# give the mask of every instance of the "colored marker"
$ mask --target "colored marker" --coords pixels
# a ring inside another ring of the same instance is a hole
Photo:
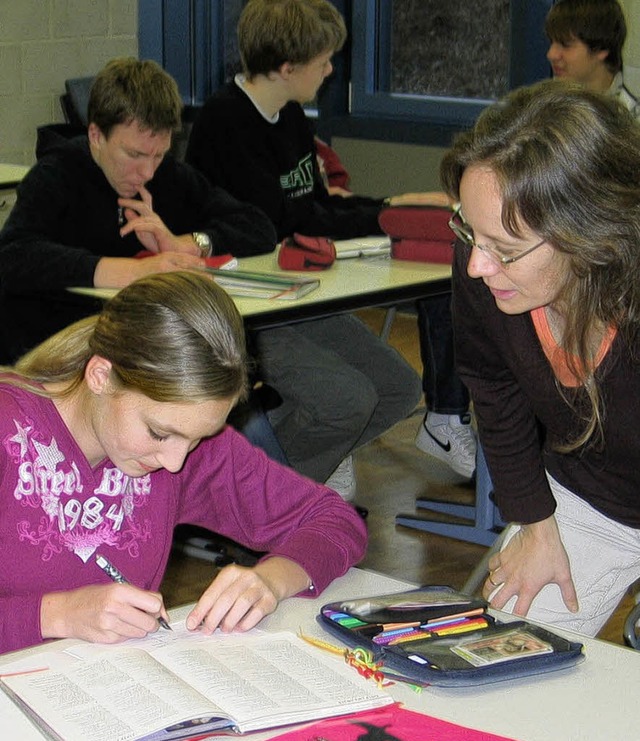
[[[416,630],[410,633],[404,635],[398,636],[389,641],[388,645],[396,645],[402,643],[418,640],[432,638],[432,634],[426,631],[420,630]]]
[[[485,610],[481,607],[472,610],[440,616],[441,617],[430,619],[425,622],[430,625],[434,624],[443,620],[453,619],[457,619],[471,616],[483,614]]]
[[[418,634],[428,637],[428,633],[418,628],[409,628],[400,630],[382,633],[372,638],[373,642],[379,645],[388,645],[402,638],[412,635]]]
[[[328,611],[328,615],[332,621],[336,622],[341,625],[347,627],[353,627],[369,625],[369,624],[345,613],[340,612]]]
[[[434,630],[433,633],[439,636],[451,635],[481,629],[488,627],[487,621],[483,619],[476,619],[464,624],[449,627],[438,630]]]

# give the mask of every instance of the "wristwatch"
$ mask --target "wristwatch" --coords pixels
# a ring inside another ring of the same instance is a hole
[[[201,257],[206,258],[211,256],[212,250],[212,243],[210,237],[206,233],[200,232],[193,232],[192,237],[197,246],[200,250],[201,254]]]

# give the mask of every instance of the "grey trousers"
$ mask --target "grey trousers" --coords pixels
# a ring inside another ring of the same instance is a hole
[[[527,617],[533,620],[594,637],[613,613],[630,586],[640,579],[640,530],[618,523],[598,511],[547,474],[550,486],[557,503],[555,515],[563,545],[567,553],[579,603],[579,613],[570,613],[563,602],[559,588],[556,584],[548,584],[535,596]],[[520,525],[510,525],[501,547],[505,549],[511,538],[520,530]],[[515,596],[502,609],[511,613],[515,605]]]
[[[325,481],[341,461],[356,448],[380,435],[414,410],[421,397],[421,379],[398,352],[378,338],[363,322],[351,315],[338,315],[330,317],[261,331],[256,334],[260,378],[274,388],[283,399],[283,403],[267,414],[291,467],[318,481]]]

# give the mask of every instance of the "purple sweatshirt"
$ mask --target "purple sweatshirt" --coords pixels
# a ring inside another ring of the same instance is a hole
[[[176,475],[163,470],[135,479],[124,474],[106,459],[92,469],[51,400],[0,382],[0,479],[2,486],[0,510],[0,653],[40,643],[40,601],[46,593],[110,581],[94,561],[98,551],[122,572],[131,583],[147,590],[158,590],[169,557],[174,527],[180,523],[197,524],[260,552],[286,557],[302,566],[314,582],[316,595],[363,556],[366,544],[366,527],[355,511],[334,492],[271,460],[230,427],[199,444]]]

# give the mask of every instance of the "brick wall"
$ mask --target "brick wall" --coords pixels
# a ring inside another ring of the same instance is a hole
[[[64,79],[93,75],[110,59],[117,56],[138,56],[138,31],[137,0],[0,0],[0,162],[31,165],[34,160],[35,131],[37,126],[63,120],[59,98],[64,89]]]

